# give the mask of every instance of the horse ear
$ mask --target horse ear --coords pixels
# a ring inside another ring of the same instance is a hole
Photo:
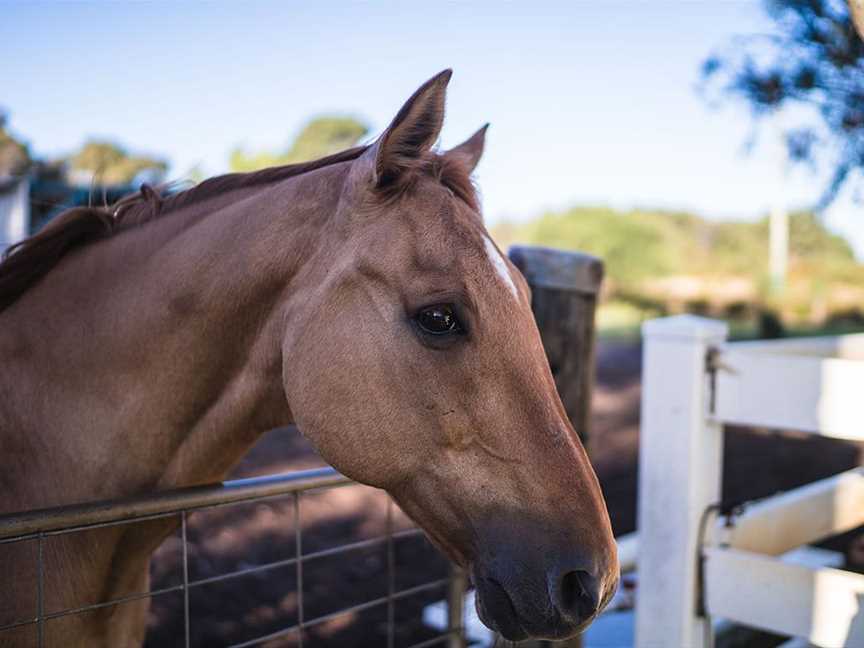
[[[422,85],[408,100],[402,107],[389,126],[370,150],[370,155],[374,155],[374,185],[381,187],[393,182],[406,170],[411,168],[421,156],[431,148],[438,138],[443,123],[446,89],[453,71],[448,69],[441,72]]]
[[[481,158],[485,147],[485,137],[489,124],[487,123],[464,142],[444,153],[444,157],[459,159],[465,166],[469,173],[475,169]]]

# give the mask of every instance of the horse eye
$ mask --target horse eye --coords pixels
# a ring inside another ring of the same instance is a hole
[[[459,331],[461,327],[452,306],[444,304],[427,307],[418,312],[416,320],[420,328],[425,332],[434,335],[443,335]]]

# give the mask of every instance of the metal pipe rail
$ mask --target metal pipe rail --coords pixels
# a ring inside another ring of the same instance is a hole
[[[0,542],[25,540],[41,534],[52,534],[170,516],[181,512],[271,498],[314,489],[351,484],[351,480],[328,466],[323,468],[228,481],[219,484],[188,487],[141,496],[41,509],[0,516]]]
[[[183,646],[190,647],[189,590],[194,587],[288,566],[295,566],[298,595],[298,621],[294,625],[233,646],[237,648],[256,645],[295,633],[302,648],[304,630],[341,615],[387,604],[387,645],[392,648],[394,641],[394,602],[408,596],[439,588],[446,591],[449,614],[447,630],[440,636],[415,644],[414,648],[446,643],[449,648],[465,647],[463,610],[467,579],[463,571],[454,566],[449,577],[399,591],[395,590],[394,540],[423,534],[419,529],[393,531],[392,500],[388,500],[386,533],[382,536],[305,554],[302,549],[302,529],[300,525],[300,495],[307,491],[349,485],[355,483],[331,467],[253,478],[228,481],[221,484],[183,488],[142,496],[42,509],[0,516],[0,545],[29,540],[37,540],[38,579],[36,616],[0,626],[0,639],[3,631],[36,624],[38,648],[45,646],[44,623],[50,620],[173,592],[183,592],[184,620]],[[93,604],[47,613],[44,608],[44,541],[46,537],[111,526],[152,520],[179,515],[182,544],[182,584]],[[191,512],[246,502],[265,500],[292,494],[294,499],[295,557],[191,581],[189,575],[187,532],[187,515]],[[385,596],[311,619],[303,619],[303,564],[309,561],[383,544],[387,552],[388,592]]]

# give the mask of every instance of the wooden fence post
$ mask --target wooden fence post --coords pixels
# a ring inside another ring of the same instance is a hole
[[[532,291],[532,309],[559,394],[569,418],[586,449],[589,450],[589,425],[592,393],[595,371],[595,313],[604,272],[603,261],[587,254],[532,246],[512,246],[507,254],[524,276]],[[581,648],[581,637],[561,642],[528,642],[525,646],[555,646],[559,648]]]
[[[590,408],[595,369],[595,312],[603,275],[603,262],[598,258],[585,254],[531,246],[512,246],[509,251],[510,260],[521,270],[532,290],[532,307],[558,391],[571,422],[583,443],[588,449]]]
[[[637,648],[707,648],[711,643],[706,619],[697,614],[699,566],[698,561],[700,524],[707,508],[720,501],[722,466],[722,425],[709,419],[710,393],[707,355],[710,348],[725,341],[728,329],[725,323],[687,315],[649,320],[643,324],[643,358],[638,497],[638,523],[639,545],[635,644]]]

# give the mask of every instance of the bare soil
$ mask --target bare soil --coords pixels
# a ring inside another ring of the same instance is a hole
[[[598,351],[598,372],[594,398],[590,450],[608,505],[616,535],[635,530],[641,352],[637,343],[601,342]],[[763,497],[864,463],[864,445],[816,438],[796,433],[731,427],[726,432],[723,501],[732,503]],[[190,578],[205,578],[292,557],[296,551],[293,499],[288,498],[197,512],[188,518]],[[191,589],[191,645],[200,647],[223,646],[271,633],[297,622],[299,601],[295,566],[291,565]],[[303,611],[306,621],[388,594],[386,544],[303,562]],[[387,527],[386,497],[374,489],[353,485],[301,497],[302,552],[306,554],[382,535]],[[305,630],[304,646],[353,648],[387,645],[387,605],[333,617]],[[235,469],[232,479],[325,465],[295,428],[268,433]],[[425,539],[417,537],[394,541],[395,592],[447,576],[448,564]],[[436,636],[436,632],[422,624],[422,607],[445,597],[443,587],[398,600],[393,610],[396,623],[395,646],[407,646]],[[158,648],[183,645],[183,597],[177,593],[154,597],[147,647]],[[152,568],[153,590],[179,583],[182,562],[179,537],[169,538],[156,553]],[[293,646],[299,643],[296,635],[272,640],[267,646]],[[848,549],[853,533],[827,543],[835,548]],[[412,525],[397,509],[393,525],[400,530]]]

